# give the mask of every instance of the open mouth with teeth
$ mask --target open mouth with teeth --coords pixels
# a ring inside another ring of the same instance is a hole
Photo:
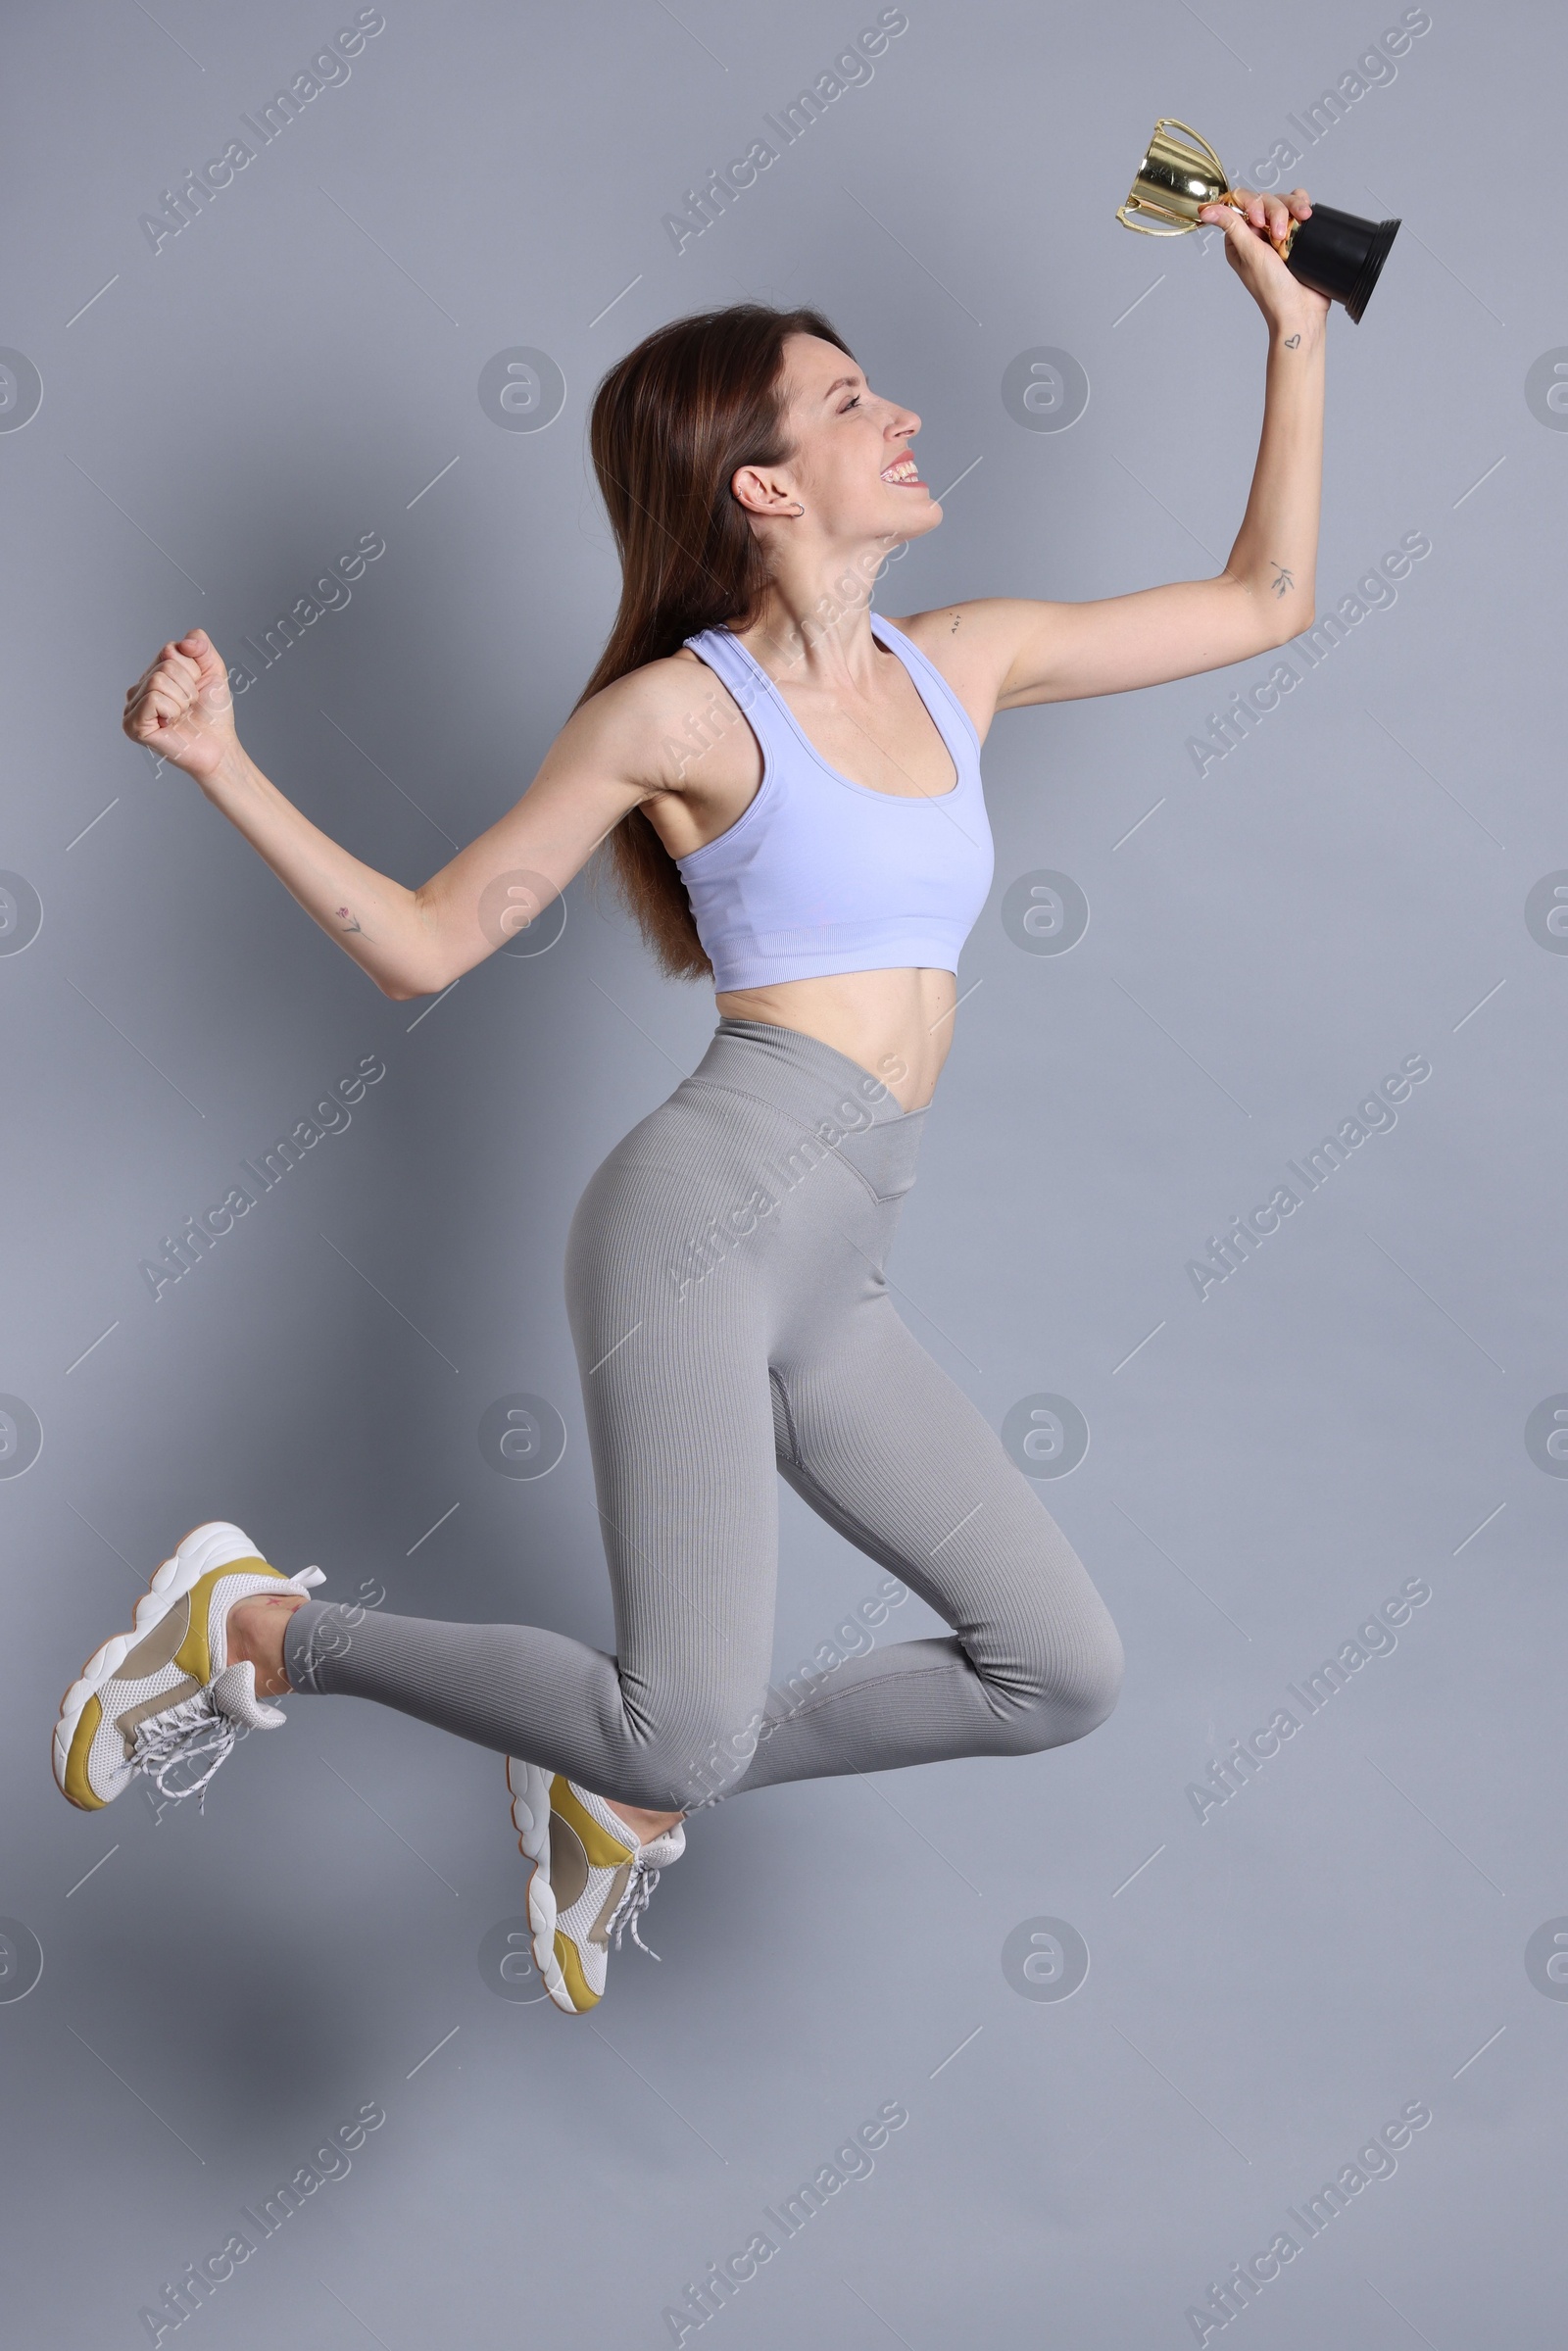
[[[919,473],[913,456],[905,455],[881,471],[880,479],[893,486],[927,487]]]

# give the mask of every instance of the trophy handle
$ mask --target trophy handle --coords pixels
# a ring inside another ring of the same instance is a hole
[[[1158,226],[1146,220],[1129,217],[1129,207],[1125,204],[1117,208],[1115,217],[1120,223],[1129,228],[1158,237],[1172,237],[1189,233],[1191,223],[1180,223]]]
[[[1228,177],[1221,160],[1206,140],[1190,125],[1176,118],[1160,118],[1155,123],[1155,132],[1166,126],[1173,127],[1185,133],[1211,164],[1219,180],[1229,189]]]

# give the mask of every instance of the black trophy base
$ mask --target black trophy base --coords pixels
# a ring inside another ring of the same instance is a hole
[[[1332,301],[1341,301],[1352,322],[1359,322],[1400,223],[1397,219],[1376,222],[1316,203],[1309,218],[1296,228],[1287,266],[1298,281]]]

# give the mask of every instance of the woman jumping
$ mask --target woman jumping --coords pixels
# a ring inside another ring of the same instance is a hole
[[[886,621],[869,605],[887,555],[943,519],[911,453],[918,416],[875,391],[824,317],[745,304],[662,326],[608,372],[593,402],[590,447],[624,570],[618,616],[594,675],[518,804],[417,891],[366,866],[305,819],[238,743],[224,665],[203,631],[168,644],[125,699],[124,731],[190,775],[325,932],[395,1001],[444,992],[559,894],[601,844],[662,969],[714,983],[719,1025],[697,1069],[616,1147],[589,1182],[570,1226],[565,1283],[614,1603],[614,1656],[538,1627],[442,1622],[334,1607],[307,1595],[319,1570],[284,1576],[230,1523],[196,1528],[157,1572],[128,1631],[103,1644],[66,1694],[55,1736],[55,1774],[73,1803],[98,1809],[143,1772],[175,1796],[204,1787],[242,1733],[285,1720],[271,1700],[292,1690],[369,1697],[506,1755],[536,1965],[557,2006],[580,2014],[602,1996],[610,1942],[636,1923],[695,1806],[777,1782],[1054,1747],[1090,1732],[1115,1703],[1123,1660],[1116,1631],[1080,1561],[992,1430],[898,1319],[882,1271],[953,1029],[958,955],[993,880],[978,752],[997,710],[1132,689],[1228,665],[1283,643],[1309,623],[1318,528],[1325,303],[1288,273],[1275,243],[1310,208],[1302,190],[1206,210],[1270,330],[1263,423],[1249,504],[1220,574],[1081,605],[991,598]],[[909,1586],[953,1630],[862,1653],[795,1702],[770,1690],[778,1475],[836,1530]]]

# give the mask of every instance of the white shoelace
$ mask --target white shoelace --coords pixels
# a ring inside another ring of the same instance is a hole
[[[235,1722],[217,1702],[208,1687],[162,1715],[139,1724],[129,1761],[130,1770],[145,1772],[168,1801],[178,1802],[196,1794],[204,1812],[205,1789],[250,1726]],[[324,1583],[324,1572],[314,1564],[285,1581],[285,1588],[303,1592]],[[197,1766],[209,1758],[206,1769],[176,1785],[169,1785],[169,1775],[179,1769]]]
[[[160,1717],[139,1724],[129,1761],[131,1770],[145,1772],[167,1800],[177,1802],[195,1794],[203,1811],[206,1788],[246,1731],[219,1708],[208,1690],[203,1690]],[[181,1784],[170,1785],[169,1776],[178,1768],[197,1766],[208,1757],[207,1768]]]
[[[620,1898],[606,1925],[607,1941],[612,1935],[615,1949],[619,1949],[624,1931],[629,1926],[634,1944],[648,1956],[658,1961],[661,1956],[643,1942],[638,1930],[638,1919],[645,1914],[662,1873],[659,1869],[646,1866],[639,1858],[633,1863],[630,1877]]]

